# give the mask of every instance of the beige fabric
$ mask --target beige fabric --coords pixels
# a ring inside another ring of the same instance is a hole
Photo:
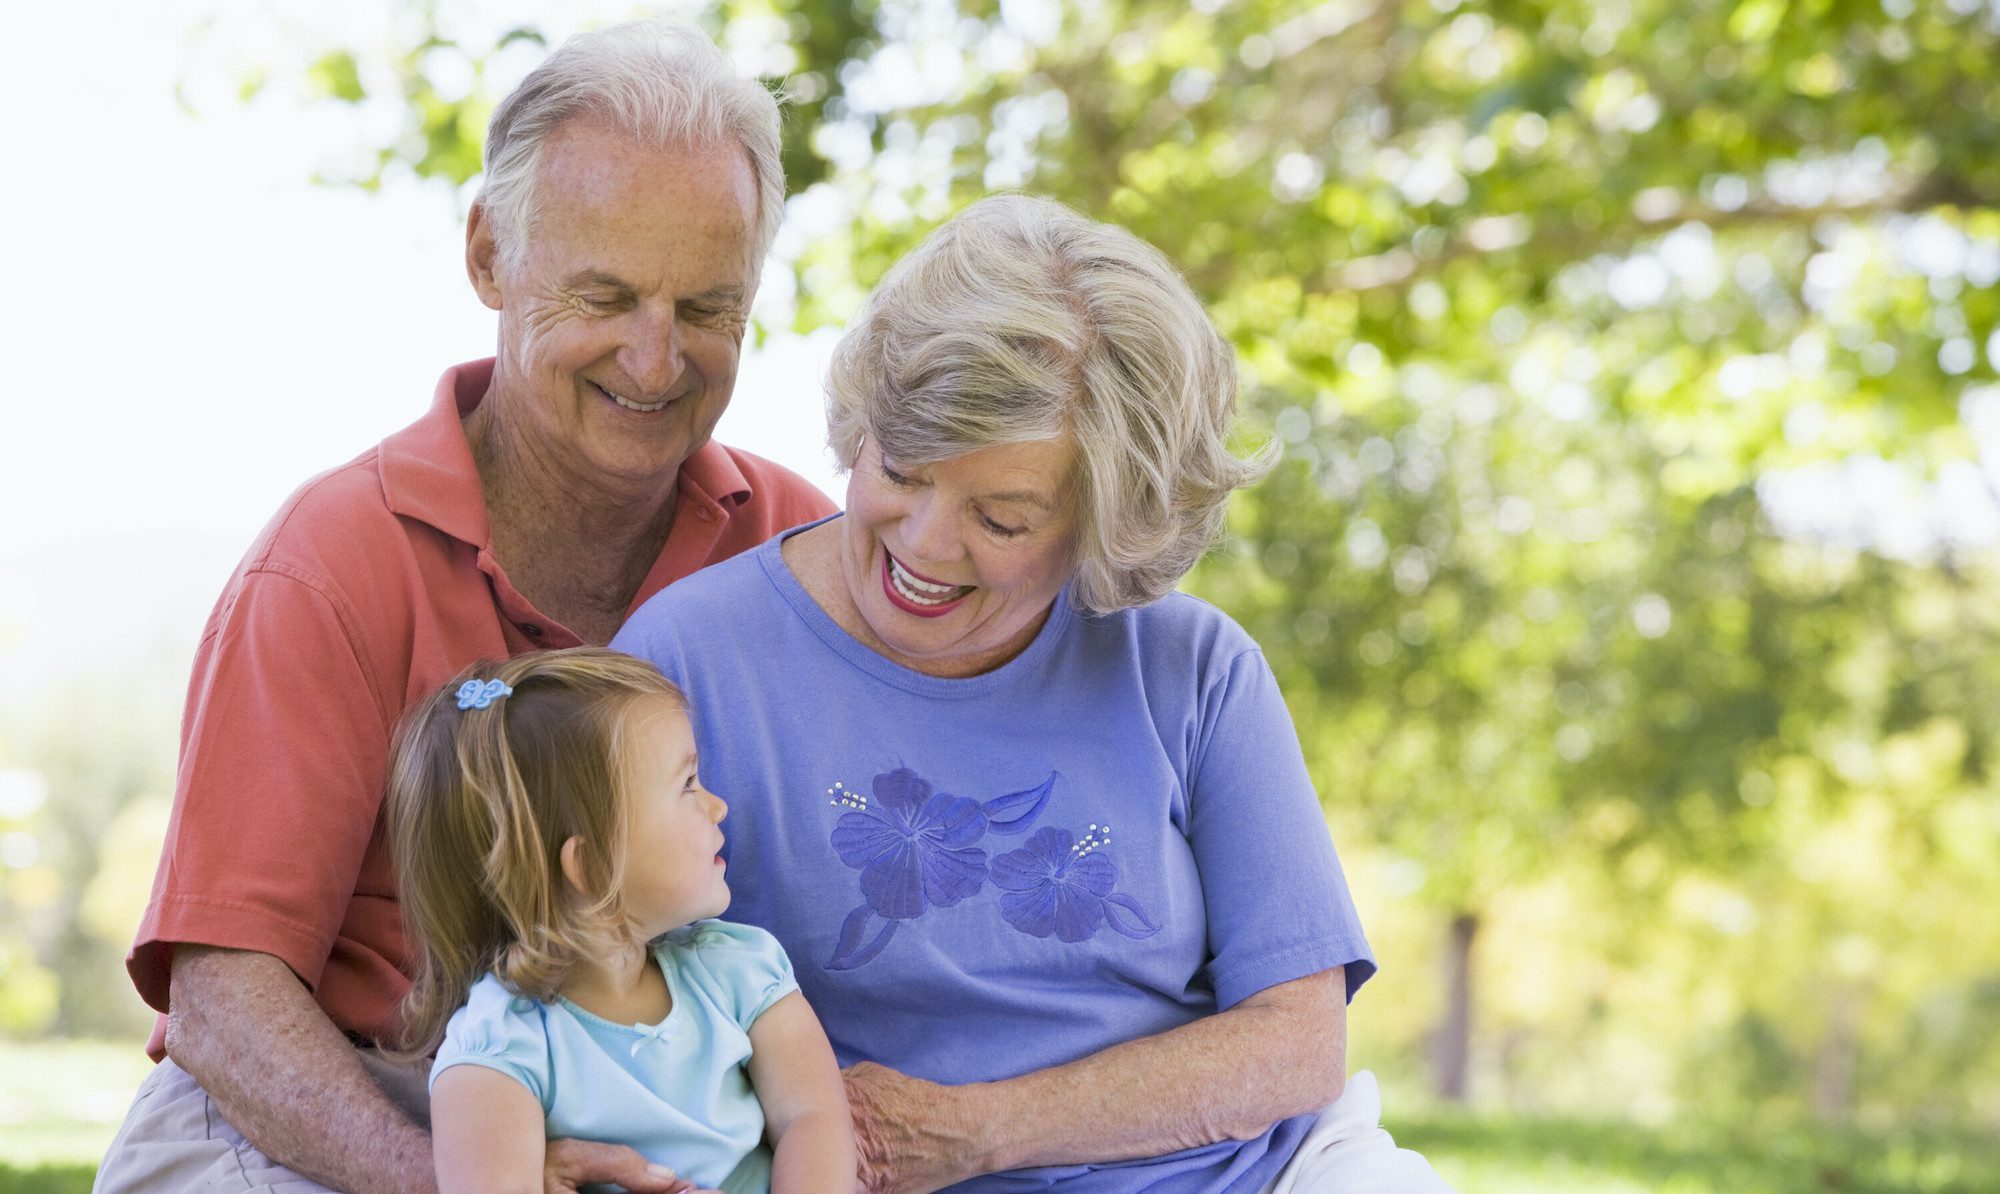
[[[1263,1194],[1455,1194],[1420,1153],[1396,1147],[1390,1134],[1380,1127],[1381,1105],[1378,1085],[1372,1072],[1361,1070],[1348,1079],[1342,1096],[1322,1114],[1283,1171],[1266,1188]]]
[[[93,1194],[154,1194],[161,1191],[280,1191],[284,1194],[330,1194],[329,1189],[276,1163],[250,1143],[226,1121],[193,1078],[170,1059],[159,1063],[143,1082],[97,1174]],[[427,1062],[399,1066],[382,1058],[376,1050],[364,1048],[357,1053],[376,1081],[399,1107],[419,1123],[428,1124]]]

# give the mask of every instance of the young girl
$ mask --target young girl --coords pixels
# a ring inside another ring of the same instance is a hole
[[[650,665],[612,651],[578,647],[477,666],[411,711],[400,729],[387,797],[403,912],[420,954],[418,976],[402,1008],[407,1049],[437,1054],[430,1076],[435,1157],[441,1190],[542,1190],[544,1139],[570,1137],[628,1144],[688,1182],[733,1193],[855,1189],[855,1154],[842,1082],[830,1047],[778,943],[763,930],[713,919],[730,903],[720,851],[725,803],[701,787],[684,697]]]

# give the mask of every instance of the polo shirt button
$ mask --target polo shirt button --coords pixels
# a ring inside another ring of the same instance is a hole
[[[542,636],[543,630],[539,625],[531,623],[522,623],[519,628],[526,634],[531,637],[538,638]]]
[[[703,522],[711,521],[713,517],[711,511],[707,508],[702,508],[697,511],[697,517]]]

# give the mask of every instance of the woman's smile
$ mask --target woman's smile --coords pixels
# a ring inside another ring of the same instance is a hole
[[[977,586],[950,584],[930,579],[910,569],[884,548],[882,573],[884,591],[890,601],[905,612],[922,617],[939,617],[953,611]]]

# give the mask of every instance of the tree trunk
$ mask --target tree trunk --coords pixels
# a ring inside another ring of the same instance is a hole
[[[1829,1010],[1827,1025],[1815,1058],[1813,1081],[1813,1100],[1815,1113],[1822,1121],[1838,1124],[1852,1120],[1854,1098],[1854,1074],[1858,1052],[1862,998],[1853,985],[1843,984],[1836,988]]]
[[[1434,1039],[1434,1070],[1435,1092],[1441,1100],[1463,1104],[1467,1095],[1472,1013],[1472,949],[1479,925],[1477,916],[1469,912],[1460,912],[1452,918],[1445,954],[1446,1005],[1443,1019]]]

